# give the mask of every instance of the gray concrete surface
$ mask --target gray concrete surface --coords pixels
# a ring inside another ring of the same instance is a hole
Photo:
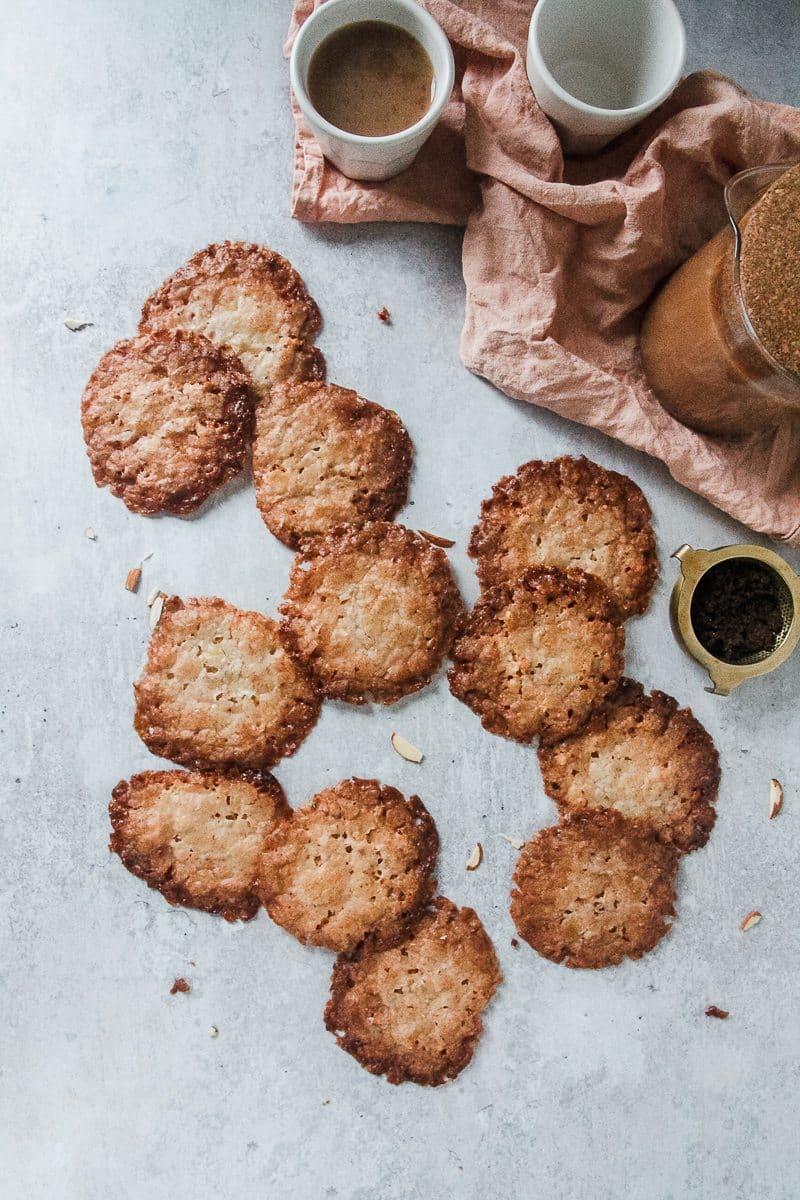
[[[702,673],[673,643],[666,618],[674,548],[685,540],[707,547],[742,539],[745,531],[672,483],[662,467],[595,434],[508,400],[462,370],[456,357],[462,306],[458,232],[427,228],[305,229],[288,218],[291,129],[282,46],[285,3],[5,0],[0,18],[2,227],[2,700],[0,765],[3,855],[0,909],[0,1192],[6,1200],[207,1200],[248,1196],[282,1200],[517,1200],[791,1200],[798,1195],[797,879],[799,662],[723,700],[706,695]],[[196,521],[138,519],[92,483],[77,422],[81,388],[101,352],[133,329],[142,298],[195,248],[225,236],[267,241],[295,261],[323,307],[330,376],[400,410],[417,445],[412,501],[402,518],[459,539],[453,555],[466,597],[477,593],[464,542],[490,483],[528,457],[580,451],[637,479],[653,504],[663,572],[650,613],[629,627],[628,672],[689,702],[719,742],[724,770],[717,827],[707,848],[681,865],[679,918],[672,934],[644,961],[599,973],[571,972],[512,946],[506,896],[516,853],[498,835],[524,835],[553,819],[531,751],[483,734],[475,717],[451,698],[443,681],[390,711],[329,706],[300,753],[277,770],[293,804],[351,772],[420,792],[442,831],[441,889],[455,901],[475,905],[495,940],[506,976],[472,1067],[445,1089],[391,1088],[340,1051],[321,1024],[331,960],[292,941],[262,916],[242,928],[169,906],[108,856],[107,795],[120,777],[155,764],[131,730],[132,688],[148,638],[144,596],[154,585],[186,594],[213,594],[274,613],[292,557],[263,530],[249,485],[232,488]],[[761,95],[798,102],[798,29],[796,0],[681,0],[692,41],[691,64],[728,69]],[[395,727],[426,750],[421,767],[403,763],[388,747]],[[784,815],[769,823],[766,792],[773,774],[788,788]],[[139,596],[124,591],[125,572],[150,551]],[[463,867],[476,838],[485,844],[485,864],[471,875]],[[764,911],[762,924],[744,936],[738,922],[753,907]],[[726,1024],[703,1017],[710,1001],[731,1010]],[[63,328],[69,316],[94,322],[79,335]],[[192,982],[190,995],[168,995],[177,975]],[[388,329],[373,316],[385,304],[394,317]]]

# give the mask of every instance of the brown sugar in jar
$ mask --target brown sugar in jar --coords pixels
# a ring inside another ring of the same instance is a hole
[[[669,278],[647,311],[642,329],[641,350],[647,380],[663,406],[681,422],[700,431],[729,436],[743,434],[773,424],[786,410],[800,412],[800,164],[790,169],[762,168],[741,173],[729,183],[725,197],[731,222]],[[772,181],[759,187],[760,178]]]

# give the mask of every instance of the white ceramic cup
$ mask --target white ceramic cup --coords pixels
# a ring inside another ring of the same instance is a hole
[[[438,121],[452,90],[455,74],[453,55],[448,39],[436,21],[413,0],[328,0],[303,23],[294,43],[290,60],[291,85],[302,114],[326,157],[347,177],[360,180],[383,180],[398,174],[410,165]],[[367,137],[341,130],[323,118],[312,105],[307,90],[308,69],[315,51],[330,34],[344,26],[367,20],[385,22],[405,30],[419,41],[430,57],[434,72],[433,96],[429,110],[417,123],[397,133],[374,137]]]
[[[572,153],[594,153],[615,136],[639,122],[668,97],[681,77],[687,49],[683,22],[673,0],[539,0],[531,18],[527,54],[527,73],[538,103],[559,129],[565,150]]]

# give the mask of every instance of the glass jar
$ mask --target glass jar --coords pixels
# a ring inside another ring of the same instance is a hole
[[[707,433],[733,437],[772,425],[786,412],[800,413],[800,375],[784,367],[767,349],[753,327],[744,299],[740,274],[742,237],[752,205],[789,169],[789,163],[752,168],[735,175],[726,185],[724,194],[729,223],[670,277],[656,295],[644,319],[641,336],[641,351],[647,380],[664,408],[685,425]]]

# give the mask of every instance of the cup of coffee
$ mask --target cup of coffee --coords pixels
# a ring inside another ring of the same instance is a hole
[[[555,0],[538,0],[531,20],[527,53],[527,73],[538,103],[558,128],[565,150],[578,154],[595,153],[614,137],[639,122],[668,97],[681,77],[687,49],[684,25],[673,0]]]
[[[451,93],[456,72],[451,47],[438,23],[413,0],[328,0],[305,21],[294,42],[290,62],[291,87],[301,111],[324,154],[347,177],[362,180],[385,180],[408,168],[440,118]]]

